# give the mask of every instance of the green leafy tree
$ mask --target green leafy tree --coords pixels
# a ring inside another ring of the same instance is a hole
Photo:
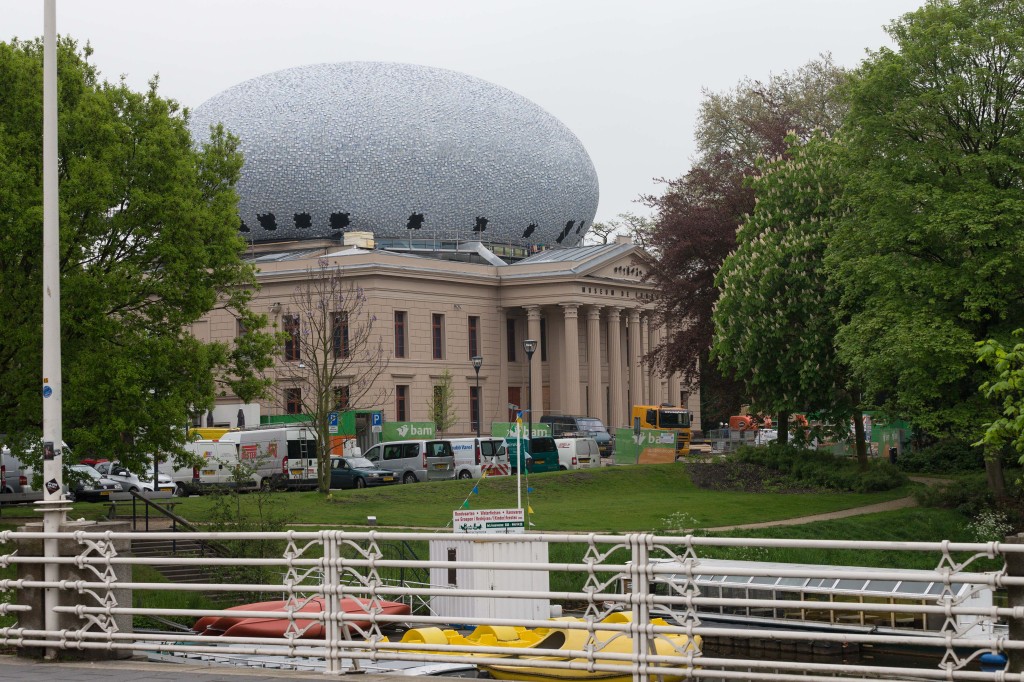
[[[857,452],[862,468],[867,465],[863,428],[854,393],[847,387],[848,371],[837,358],[833,347],[838,324],[832,312],[838,303],[838,291],[829,284],[823,260],[841,191],[842,166],[835,144],[821,136],[814,136],[804,144],[795,140],[786,157],[763,163],[760,174],[749,182],[758,200],[753,212],[737,231],[737,249],[725,259],[715,283],[721,291],[713,316],[715,327],[713,360],[743,381],[757,411],[779,415],[779,441],[786,442],[789,413],[814,411],[846,433],[851,415],[857,428]]]
[[[285,315],[293,325],[284,329],[286,358],[292,360],[282,381],[285,386],[299,389],[298,395],[301,412],[309,415],[316,432],[318,489],[325,494],[330,490],[330,456],[343,454],[332,449],[329,422],[330,412],[378,407],[390,395],[376,379],[389,365],[390,357],[376,324],[376,317],[368,310],[366,293],[353,278],[347,277],[341,267],[327,258],[320,258],[316,268],[311,268],[293,293]]]
[[[265,319],[247,310],[255,280],[253,268],[242,260],[244,241],[238,236],[235,186],[243,162],[235,138],[216,127],[201,148],[195,148],[187,128],[187,114],[172,100],[159,97],[155,78],[145,93],[132,92],[124,83],[105,83],[88,59],[92,51],[64,38],[58,45],[60,244],[64,437],[78,454],[115,458],[141,474],[149,454],[181,451],[188,413],[210,407],[219,388],[250,396],[261,395],[269,383],[259,375],[267,365]],[[39,378],[41,363],[42,43],[35,41],[0,43],[0,275],[0,373],[0,429],[13,444],[38,441],[42,423]],[[251,335],[241,345],[200,342],[189,333],[190,326],[215,307],[226,308],[243,320]]]
[[[994,407],[975,389],[983,381],[974,343],[985,338],[1005,338],[1024,321],[1021,304],[1024,293],[1024,49],[1024,4],[1018,0],[934,0],[888,26],[897,50],[881,49],[866,61],[850,87],[851,107],[845,138],[850,171],[845,180],[845,215],[833,233],[825,261],[842,293],[838,314],[842,322],[836,337],[839,356],[868,393],[877,396],[889,413],[905,416],[923,431],[978,439],[981,424],[994,416]]]
[[[792,72],[775,75],[766,82],[745,79],[728,92],[704,92],[696,129],[697,154],[689,170],[682,177],[669,181],[662,197],[644,197],[655,212],[654,225],[645,244],[654,256],[645,265],[659,292],[658,308],[663,319],[669,321],[670,335],[655,351],[653,361],[687,379],[700,378],[703,417],[708,424],[729,418],[746,401],[741,384],[723,375],[708,358],[713,332],[712,312],[720,291],[713,282],[726,256],[735,248],[737,228],[754,208],[754,194],[745,179],[756,172],[757,159],[783,157],[788,147],[787,136],[791,131],[804,140],[816,129],[831,133],[838,129],[846,108],[839,89],[846,73],[826,55]]]
[[[459,419],[455,404],[455,397],[451,372],[445,368],[438,381],[434,386],[427,406],[428,412],[435,426],[437,434],[441,435],[458,423]]]
[[[975,445],[985,446],[987,462],[996,459],[1001,450],[1010,447],[1018,453],[1020,463],[1024,464],[1024,343],[1017,342],[1008,348],[994,338],[977,343],[978,361],[988,368],[990,378],[979,386],[981,391],[989,400],[997,401],[1001,408],[1001,413],[990,422],[983,424],[984,432],[981,439]],[[1002,482],[998,479],[989,481],[991,487],[998,489]],[[1012,334],[1018,338],[1024,337],[1024,329],[1018,329]],[[989,477],[993,475],[994,467],[988,466]]]

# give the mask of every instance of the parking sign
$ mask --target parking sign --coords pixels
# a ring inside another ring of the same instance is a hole
[[[338,425],[338,412],[330,412],[328,417],[329,433],[332,434],[338,434],[339,430]]]

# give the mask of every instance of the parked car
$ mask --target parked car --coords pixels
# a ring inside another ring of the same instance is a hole
[[[430,480],[449,480],[455,477],[454,455],[451,445],[447,440],[409,440],[380,443],[370,448],[364,453],[364,457],[382,468],[393,472],[398,480],[404,483],[424,482]]]
[[[485,468],[488,476],[501,475],[507,475],[510,471],[509,458],[503,439],[495,437],[467,437],[447,439],[451,444],[455,460],[456,478],[462,479],[481,478]]]
[[[551,434],[554,438],[573,437],[593,437],[599,446],[601,457],[609,457],[613,454],[614,446],[614,438],[600,419],[582,416],[554,415],[546,414],[541,417],[540,422],[551,426]]]
[[[20,459],[12,454],[9,448],[2,447],[2,463],[0,463],[0,471],[2,471],[2,481],[0,481],[0,493],[20,493],[32,491],[32,479],[33,473],[31,469],[22,463]]]
[[[363,488],[397,483],[397,479],[393,472],[383,469],[364,457],[358,456],[343,457],[339,456],[331,456],[330,489]]]
[[[96,470],[104,476],[120,484],[124,491],[143,491],[154,492],[154,486],[152,478],[144,480],[117,462],[101,462],[96,465]],[[173,480],[168,474],[159,473],[156,489],[162,492],[176,492],[177,488]]]
[[[525,470],[530,473],[538,473],[559,470],[559,458],[558,449],[554,439],[550,437],[532,437],[528,446],[524,439],[506,438],[506,446],[513,473],[518,470],[519,457],[518,452],[521,443],[523,447],[526,461]]]
[[[559,468],[563,470],[582,469],[600,466],[600,454],[598,445],[595,439],[590,437],[570,437],[568,438],[556,438],[555,441],[558,448],[559,458]]]
[[[101,473],[91,466],[81,464],[71,465],[68,484],[69,492],[69,498],[74,501],[90,501],[94,502],[107,500],[112,492],[118,492],[123,489],[119,483],[109,478],[104,477]]]

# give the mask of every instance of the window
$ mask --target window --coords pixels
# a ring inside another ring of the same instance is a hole
[[[509,408],[508,409],[508,421],[513,423],[516,419],[516,415],[521,405],[521,387],[508,386],[507,395]]]
[[[302,393],[301,388],[294,387],[285,389],[285,398],[286,414],[299,414],[302,410]]]
[[[548,361],[547,352],[547,338],[546,319],[542,318],[540,321],[540,344],[541,361]]]
[[[468,319],[468,347],[470,360],[471,359],[476,356],[480,355],[479,350],[479,338],[480,318],[477,316],[470,316]]]
[[[409,385],[398,385],[395,392],[396,400],[396,420],[401,422],[408,421],[408,411],[409,389]]]
[[[432,314],[432,339],[433,359],[439,360],[444,359],[444,314]]]
[[[396,358],[406,358],[407,314],[405,311],[395,311],[394,316],[394,322],[395,344],[394,353]]]
[[[347,312],[336,312],[331,315],[333,353],[335,358],[345,358],[349,357],[349,325]]]
[[[479,388],[475,386],[470,386],[470,404],[471,430],[475,432],[479,427],[481,418],[480,409],[480,392]]]
[[[336,411],[344,411],[349,409],[350,393],[350,387],[346,385],[344,386],[338,386],[333,388],[333,409]]]
[[[239,317],[236,321],[236,336],[239,337],[246,335],[248,331],[245,325],[243,318]]]
[[[514,319],[507,319],[506,324],[506,334],[507,360],[510,362],[516,362],[516,344],[515,321]]]
[[[284,359],[287,361],[295,361],[300,359],[300,320],[298,316],[294,315],[285,315],[283,318],[283,329],[287,336],[284,347]]]

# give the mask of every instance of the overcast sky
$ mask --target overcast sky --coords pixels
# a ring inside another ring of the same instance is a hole
[[[57,0],[58,32],[93,44],[93,61],[108,80],[124,75],[134,89],[144,89],[149,78],[159,73],[162,94],[193,108],[235,83],[269,72],[304,64],[358,60],[409,62],[461,71],[516,91],[556,116],[576,134],[592,157],[600,181],[601,197],[596,220],[608,220],[625,211],[650,213],[635,201],[639,195],[662,191],[654,178],[675,178],[686,172],[694,150],[693,131],[702,89],[724,92],[745,76],[760,79],[795,68],[828,51],[840,65],[856,66],[868,50],[891,45],[883,27],[895,18],[922,5],[924,0],[389,0],[334,1],[294,0]],[[0,0],[0,40],[42,35],[43,0]]]

